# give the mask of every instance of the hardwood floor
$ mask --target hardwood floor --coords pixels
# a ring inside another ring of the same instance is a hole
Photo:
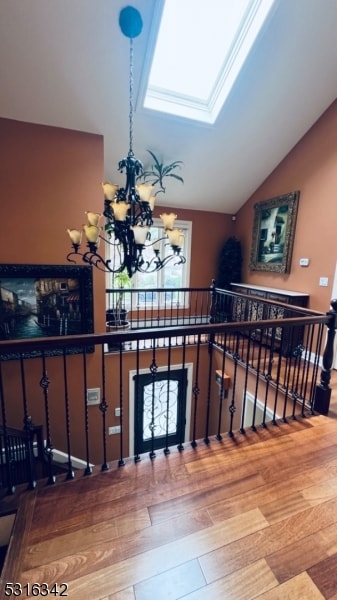
[[[55,583],[68,585],[67,595],[72,600],[198,600],[206,597],[222,600],[298,600],[337,599],[337,375],[335,371],[332,383],[333,393],[330,415],[293,421],[231,438],[225,436],[221,443],[212,440],[209,446],[200,443],[195,450],[188,447],[180,454],[175,448],[168,457],[158,452],[152,463],[147,456],[137,465],[130,460],[122,469],[112,465],[108,472],[95,474],[51,487],[44,486],[21,496],[22,508],[16,520],[10,556],[3,570],[1,598],[5,598],[5,583],[11,581],[22,585],[46,582],[51,589]]]

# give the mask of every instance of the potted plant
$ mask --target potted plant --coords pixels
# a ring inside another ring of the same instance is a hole
[[[107,328],[128,328],[127,315],[127,310],[125,307],[125,295],[122,291],[123,289],[131,287],[131,279],[126,270],[114,275],[113,280],[113,287],[117,290],[113,294],[113,304],[112,308],[107,309],[106,314]]]
[[[158,193],[166,193],[166,188],[164,185],[164,181],[167,177],[176,179],[182,183],[185,182],[181,176],[174,172],[177,168],[181,168],[182,161],[178,160],[173,162],[166,165],[159,160],[156,156],[151,150],[147,150],[153,160],[153,164],[148,167],[143,168],[141,173],[136,179],[145,183],[150,183],[154,186],[158,185],[159,189],[154,193],[155,197]]]

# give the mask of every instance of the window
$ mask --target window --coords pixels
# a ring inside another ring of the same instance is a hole
[[[274,4],[274,0],[198,0],[169,0],[164,3],[159,29],[144,101],[145,108],[213,124],[229,94]]]
[[[161,289],[189,287],[190,267],[190,251],[191,245],[192,223],[188,221],[177,220],[175,226],[183,231],[184,237],[184,242],[182,252],[186,259],[185,264],[176,264],[179,259],[174,258],[161,270],[148,273],[137,272],[133,275],[131,288],[136,289],[143,289],[144,292],[138,294],[137,301],[137,306],[144,306],[148,304],[159,307],[170,305],[178,305],[182,308],[187,306],[188,300],[188,294],[181,295],[177,292],[170,291],[164,292],[154,292],[155,289]],[[164,257],[172,254],[172,250],[168,240],[164,233],[164,229],[160,219],[155,218],[151,230],[151,238],[147,248],[145,247],[143,251],[144,259],[150,261],[153,255],[153,246],[149,245],[155,240],[161,238],[159,256]],[[107,288],[115,288],[120,286],[114,284],[114,274],[108,274],[107,279]],[[126,307],[130,308],[131,300],[131,294],[126,294],[125,301]]]

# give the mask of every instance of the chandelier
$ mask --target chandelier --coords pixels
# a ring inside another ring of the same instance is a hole
[[[83,225],[82,230],[72,229],[67,230],[72,243],[72,250],[67,256],[68,261],[76,263],[78,258],[102,271],[114,273],[127,272],[130,278],[136,272],[152,272],[160,270],[170,261],[175,260],[175,264],[186,263],[186,258],[182,255],[183,231],[173,226],[177,215],[172,213],[160,215],[165,233],[163,237],[151,241],[151,227],[153,223],[153,212],[155,200],[153,185],[145,183],[137,185],[136,181],[142,177],[143,165],[135,156],[133,150],[133,39],[142,32],[142,19],[140,14],[135,8],[128,6],[121,10],[119,17],[119,25],[122,32],[130,41],[129,80],[129,149],[127,157],[119,161],[118,170],[126,175],[125,187],[107,182],[102,183],[104,198],[103,214],[90,211],[86,212],[88,223]],[[164,256],[160,256],[161,240],[167,247]],[[86,240],[85,250],[81,249],[82,231]],[[102,256],[99,249],[104,243],[106,258]],[[105,217],[104,229],[100,225],[101,217]]]

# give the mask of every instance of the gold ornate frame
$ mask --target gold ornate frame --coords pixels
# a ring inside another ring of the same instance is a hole
[[[288,273],[290,268],[299,198],[300,192],[296,191],[255,204],[254,209],[255,211],[252,238],[251,256],[249,265],[251,270],[269,271],[281,273]]]

